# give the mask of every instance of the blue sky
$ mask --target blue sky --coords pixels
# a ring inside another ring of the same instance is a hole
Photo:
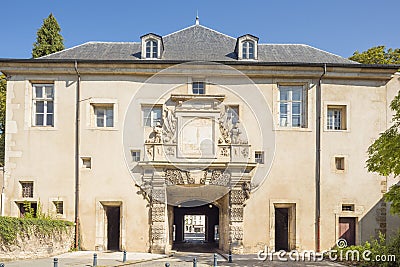
[[[32,47],[36,37],[36,32],[50,12],[54,14],[60,24],[67,48],[89,41],[138,41],[140,36],[149,32],[165,35],[194,24],[196,13],[198,9],[201,24],[234,37],[249,33],[259,37],[261,43],[304,43],[346,57],[351,56],[355,50],[363,51],[373,46],[382,45],[394,48],[400,48],[399,14],[400,0],[256,0],[252,1],[192,0],[147,1],[125,0],[79,0],[14,0],[12,1],[3,1],[0,19],[1,30],[0,47],[0,58],[30,58]]]

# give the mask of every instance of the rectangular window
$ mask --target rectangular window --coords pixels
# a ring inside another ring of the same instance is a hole
[[[131,151],[132,159],[132,161],[137,162],[141,161],[140,160],[140,151]]]
[[[354,204],[342,204],[342,211],[354,211]]]
[[[341,171],[345,169],[345,161],[344,157],[335,157],[335,164],[336,170],[341,170]]]
[[[33,124],[35,126],[54,126],[54,84],[33,84],[33,115],[34,113]]]
[[[264,152],[262,151],[256,151],[255,154],[255,162],[260,164],[264,164]]]
[[[144,126],[155,127],[159,122],[162,126],[162,108],[157,106],[152,106],[154,107],[144,107],[143,110],[143,122]]]
[[[192,93],[195,94],[205,94],[205,83],[203,82],[193,82],[192,85]]]
[[[346,106],[328,106],[327,111],[327,129],[330,130],[346,130]]]
[[[306,127],[306,99],[303,85],[299,85],[297,86],[279,86],[279,116],[280,126],[285,127]]]
[[[33,198],[33,182],[19,182],[21,183],[22,193],[22,197],[25,198]]]
[[[83,157],[81,158],[82,162],[82,168],[92,169],[91,168],[91,158],[89,157]]]
[[[95,126],[98,127],[114,127],[114,105],[112,104],[91,104],[93,105],[95,120]]]
[[[64,213],[63,201],[53,201],[54,207],[55,205],[56,214],[59,215],[63,215]]]

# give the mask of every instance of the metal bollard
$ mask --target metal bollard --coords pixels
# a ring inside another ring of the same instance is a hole
[[[53,267],[58,267],[58,258],[54,258],[53,263]]]
[[[232,252],[233,251],[229,250],[228,259],[228,263],[232,263]]]
[[[165,267],[170,267],[170,265],[167,261],[167,263],[165,263]]]
[[[193,267],[197,267],[197,258],[195,258],[197,257],[193,258]]]
[[[212,266],[217,267],[217,255],[215,252],[214,257],[214,265]]]
[[[97,265],[97,255],[98,254],[94,253],[93,258],[93,266],[96,267]]]
[[[125,263],[127,260],[127,253],[124,249],[123,254],[123,262]]]

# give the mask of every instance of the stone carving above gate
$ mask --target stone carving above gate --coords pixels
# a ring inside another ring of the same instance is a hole
[[[176,170],[168,169],[165,172],[165,176],[166,184],[169,185],[181,185],[185,184],[184,181],[182,173],[180,170]]]
[[[228,186],[230,182],[230,174],[225,172],[221,170],[213,170],[211,176],[210,184],[215,185],[224,186]]]
[[[184,171],[177,169],[169,169],[165,170],[165,183],[170,186],[171,185],[183,185],[187,184],[191,185],[195,184],[204,185],[206,181],[208,172],[207,170],[197,171]]]

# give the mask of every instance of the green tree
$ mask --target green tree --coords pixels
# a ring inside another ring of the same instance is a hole
[[[64,49],[63,38],[60,33],[61,29],[57,21],[51,12],[51,14],[47,18],[43,20],[43,23],[41,27],[37,32],[37,36],[36,41],[33,46],[32,54],[33,58],[36,58],[60,51]]]
[[[2,74],[0,72],[0,166],[4,166],[4,161],[5,141],[5,127],[6,107],[6,86],[7,82],[6,81],[6,77]]]
[[[352,56],[348,59],[361,63],[366,64],[400,64],[400,50],[399,48],[395,49],[390,48],[388,49],[387,50],[385,46],[378,46],[370,48],[366,51],[359,53],[361,52],[355,51]]]
[[[392,175],[396,177],[400,174],[400,90],[398,94],[393,100],[390,105],[391,109],[395,112],[392,119],[392,126],[384,132],[380,134],[379,138],[369,147],[367,151],[369,157],[367,161],[367,167],[368,171],[377,173],[384,176]],[[392,186],[384,196],[385,200],[392,203],[391,208],[392,213],[400,215],[400,185],[397,184]]]

